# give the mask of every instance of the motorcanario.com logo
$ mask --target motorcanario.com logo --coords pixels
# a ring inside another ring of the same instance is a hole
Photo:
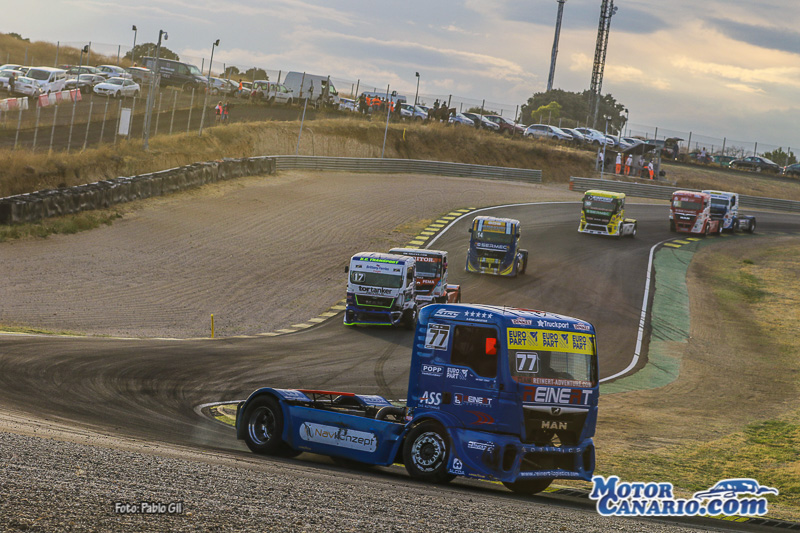
[[[733,516],[764,516],[768,508],[766,494],[778,495],[777,489],[760,485],[756,480],[748,478],[725,479],[706,490],[697,492],[689,499],[675,498],[672,483],[638,482],[621,482],[619,476],[594,476],[592,480],[594,486],[588,498],[596,501],[596,507],[599,514],[605,516],[716,516],[720,515]]]

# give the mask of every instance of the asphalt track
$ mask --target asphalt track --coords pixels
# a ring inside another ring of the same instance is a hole
[[[204,403],[239,399],[261,386],[339,390],[378,394],[393,398],[405,398],[412,339],[410,331],[343,327],[340,315],[317,326],[280,337],[174,341],[38,336],[0,336],[0,402],[5,408],[30,415],[142,439],[172,443],[237,455],[248,454],[243,444],[235,440],[230,429],[196,414],[195,407]],[[668,231],[666,205],[627,205],[628,216],[639,219],[637,238],[618,240],[576,233],[578,203],[508,206],[482,213],[521,219],[523,247],[530,251],[527,274],[515,279],[465,274],[462,267],[465,261],[467,228],[472,216],[457,221],[433,246],[450,252],[451,282],[463,284],[464,301],[533,308],[579,317],[594,323],[597,331],[602,377],[612,375],[629,365],[635,346],[651,246],[677,236]],[[800,232],[800,219],[789,215],[758,213],[758,234]]]

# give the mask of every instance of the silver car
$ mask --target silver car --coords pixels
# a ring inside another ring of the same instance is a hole
[[[550,139],[558,141],[572,141],[573,137],[556,126],[541,124],[534,124],[527,127],[524,134],[527,137],[538,137]]]
[[[113,98],[130,97],[138,97],[140,92],[140,86],[132,80],[118,77],[112,77],[106,81],[98,84],[94,88],[95,95],[96,94]]]

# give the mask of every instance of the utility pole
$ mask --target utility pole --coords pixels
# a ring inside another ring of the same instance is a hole
[[[148,94],[144,119],[144,135],[143,148],[146,152],[149,148],[149,134],[152,110],[156,88],[158,87],[159,81],[160,67],[159,63],[162,38],[168,41],[168,35],[166,31],[160,30],[156,49],[156,53],[150,89]]]
[[[563,11],[564,4],[567,0],[557,0],[558,4],[558,10],[557,17],[554,40],[551,59],[551,63],[547,87],[547,92],[552,90],[553,86],[558,48]]]
[[[589,111],[592,116],[592,128],[596,128],[597,117],[601,95],[603,74],[606,57],[610,28],[611,18],[618,10],[614,5],[614,0],[602,0],[595,55],[593,65],[593,70],[590,91],[590,102]]]

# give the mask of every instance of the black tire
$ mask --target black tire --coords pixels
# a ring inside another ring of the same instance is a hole
[[[752,234],[755,232],[756,226],[756,219],[754,218],[750,219],[747,231],[748,233]]]
[[[522,265],[521,269],[520,274],[525,274],[527,270],[528,256],[528,251],[526,250],[520,250],[520,251],[522,255]]]
[[[138,92],[140,91],[136,90],[133,95],[134,98],[138,98],[140,93]]]
[[[549,487],[553,480],[548,478],[534,478],[532,479],[526,479],[513,482],[503,482],[503,485],[510,490],[519,494],[530,495],[538,493],[543,491]]]
[[[676,226],[674,220],[670,220],[669,225],[669,231],[672,232],[676,232]]]
[[[635,222],[633,225],[633,230],[630,236],[632,239],[636,237],[637,231],[638,222]]]
[[[269,455],[279,455],[286,452],[287,447],[281,438],[284,423],[282,410],[276,399],[270,396],[264,396],[254,399],[248,406],[243,417],[246,428],[244,440],[249,449],[255,453]]]
[[[408,330],[412,330],[416,327],[417,313],[417,307],[413,306],[412,308],[404,311],[402,320],[404,328]]]
[[[438,423],[431,421],[425,421],[413,428],[406,437],[403,446],[403,457],[405,466],[411,478],[434,483],[446,483],[452,480],[455,476],[447,471],[450,455],[450,440],[446,432]]]
[[[459,291],[456,299],[456,303],[461,303],[462,299],[462,293],[460,289]]]
[[[704,227],[704,232],[702,233],[702,237],[708,237],[708,236],[710,233],[710,226],[707,222]]]

